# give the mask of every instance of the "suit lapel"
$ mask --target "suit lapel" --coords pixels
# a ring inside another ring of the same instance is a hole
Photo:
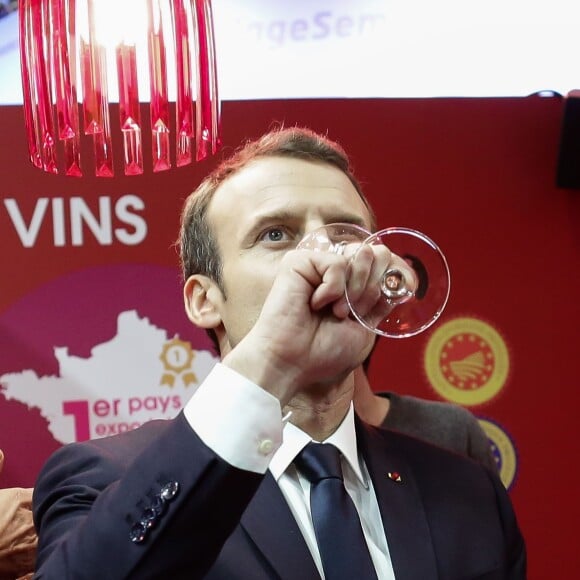
[[[361,450],[374,486],[388,543],[389,550],[397,580],[415,580],[419,578],[426,580],[437,577],[437,566],[430,532],[419,490],[410,465],[400,453],[390,445],[388,433],[371,428],[357,420],[357,430],[358,444]],[[279,488],[269,471],[241,519],[241,525],[281,578],[288,580],[299,578],[305,580],[320,577],[300,530]],[[399,484],[387,475],[396,472],[400,473],[402,480]]]
[[[397,580],[431,579],[437,577],[437,566],[430,531],[420,495],[410,464],[388,442],[388,434],[371,428],[357,420],[357,431],[358,445],[361,450],[371,477],[379,505],[390,554]],[[401,477],[401,482],[395,482],[388,474],[398,473]]]
[[[320,578],[314,562],[300,530],[277,483],[268,471],[262,483],[241,519],[242,526],[265,556],[282,579],[294,579],[298,578],[305,580]]]

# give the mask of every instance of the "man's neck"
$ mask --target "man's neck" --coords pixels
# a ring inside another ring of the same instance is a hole
[[[357,414],[363,421],[375,426],[381,426],[385,420],[390,408],[390,403],[389,399],[375,395],[371,388],[365,373],[360,366],[354,372],[356,386],[354,394],[354,403]]]
[[[315,441],[323,441],[333,434],[341,423],[349,410],[353,394],[353,382],[350,376],[340,384],[330,387],[314,387],[309,390],[304,390],[293,398],[284,409],[284,413],[291,412],[290,422],[309,434]]]

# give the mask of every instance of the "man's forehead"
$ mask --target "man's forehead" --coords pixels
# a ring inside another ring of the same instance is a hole
[[[276,198],[282,204],[286,199],[289,204],[302,193],[313,194],[308,200],[313,206],[317,203],[316,194],[318,192],[327,198],[341,204],[348,203],[359,210],[366,221],[368,214],[368,210],[347,175],[335,166],[326,163],[282,157],[266,157],[256,159],[227,179],[217,188],[209,208],[209,214],[217,217],[225,213],[234,215],[245,209],[254,209],[258,204],[275,203]]]

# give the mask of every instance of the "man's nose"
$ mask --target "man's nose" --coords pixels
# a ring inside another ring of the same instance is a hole
[[[305,222],[304,227],[304,232],[303,237],[304,237],[311,233],[321,229],[328,225],[321,217],[317,216],[309,219]]]

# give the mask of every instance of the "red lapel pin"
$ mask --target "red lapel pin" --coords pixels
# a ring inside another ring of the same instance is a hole
[[[402,481],[401,475],[399,473],[395,471],[396,472],[388,472],[387,474],[390,479],[395,482],[401,483]]]

